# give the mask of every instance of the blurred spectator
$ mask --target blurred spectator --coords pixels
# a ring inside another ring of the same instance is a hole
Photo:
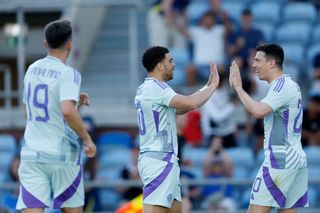
[[[186,114],[178,115],[176,117],[177,132],[178,150],[179,150],[178,153],[179,163],[180,165],[184,164],[184,160],[182,155],[182,151],[184,146],[186,142],[186,139],[183,134],[183,129],[186,127],[187,123],[187,112]]]
[[[85,198],[84,209],[83,207],[84,212],[91,212],[102,211],[101,206],[99,192],[99,188],[92,188],[86,187],[85,190]],[[87,158],[84,164],[84,181],[95,181],[97,178],[97,172],[99,164],[97,156],[96,156],[92,158]]]
[[[205,157],[203,168],[203,171],[204,177],[209,177],[212,173],[212,168],[213,170],[212,163],[217,159],[223,161],[223,167],[224,165],[223,171],[223,175],[227,177],[232,177],[233,173],[233,167],[231,159],[228,155],[224,150],[223,145],[222,147],[222,142],[221,138],[215,138],[215,139],[211,144]]]
[[[249,9],[245,9],[242,13],[241,20],[241,24],[240,28],[237,32],[236,30],[237,36],[238,37],[234,40],[229,40],[228,47],[228,55],[229,53],[231,58],[237,56],[241,57],[239,58],[242,62],[243,66],[242,67],[246,69],[248,66],[247,60],[250,54],[250,52],[255,51],[256,46],[264,41],[264,37],[262,32],[260,30],[253,28],[252,21],[253,23],[253,17],[250,10]]]
[[[18,199],[19,193],[19,188],[3,192],[2,193],[4,204],[4,208],[5,208],[11,211],[8,212],[15,212],[16,204]],[[19,170],[20,160],[20,155],[16,155],[13,159],[10,164],[9,171],[9,177],[10,177],[9,181],[13,183],[19,183],[18,168]]]
[[[229,87],[226,83],[225,77],[221,76],[220,85],[206,103],[202,106],[201,111],[201,121],[202,131],[205,137],[205,143],[208,147],[217,137],[221,138],[223,147],[225,148],[232,147],[236,146],[235,136],[236,130],[236,123],[235,119],[234,114],[235,107],[231,100],[231,96],[230,92]]]
[[[320,53],[318,53],[315,57],[313,61],[312,74],[312,80],[310,92],[315,94],[319,94],[320,96]]]
[[[214,184],[212,185],[207,185],[203,187],[202,194],[204,198],[203,208],[210,210],[226,210],[228,211],[233,210],[234,212],[236,206],[234,201],[232,197],[233,195],[233,186],[226,184]],[[223,150],[221,143],[217,142],[213,144],[209,151],[208,155],[206,157],[204,165],[206,178],[213,179],[217,179],[230,177],[232,172],[232,165],[231,161],[228,156]],[[229,204],[225,206],[221,204],[226,202]]]
[[[221,1],[219,0],[208,0],[210,5],[210,9],[215,15],[216,24],[225,24],[225,23],[228,19],[228,13],[221,8]]]
[[[201,115],[199,110],[195,110],[185,114],[185,124],[183,129],[182,130],[182,134],[186,141],[186,143],[196,147],[202,146],[202,135],[200,121],[201,123]]]
[[[212,61],[216,64],[220,73],[224,72],[225,55],[224,38],[224,25],[217,25],[215,19],[215,14],[211,11],[207,11],[202,17],[198,26],[191,27],[188,32],[187,32],[193,45],[193,64],[186,67],[187,76],[187,86],[195,86],[199,77],[201,81],[205,79],[209,76],[210,72],[209,62]]]
[[[120,193],[121,191],[123,201],[125,202],[129,201],[133,199],[142,193],[142,188],[138,186],[133,186],[129,187],[123,187],[119,188]],[[137,166],[133,166],[133,165],[129,167],[128,166],[124,167],[121,173],[121,175],[122,179],[127,180],[140,180],[139,174]]]
[[[308,104],[307,109],[305,109],[303,113],[302,134],[302,145],[307,146],[319,146],[320,144],[320,95],[316,95],[311,97]]]
[[[201,199],[202,201],[201,194],[201,189],[199,186],[195,185],[191,185],[187,187],[184,185],[182,185],[182,197],[185,198],[185,206],[186,210],[187,210],[191,207],[192,210],[200,209]],[[181,170],[180,175],[181,181],[188,180],[194,180],[196,177],[192,172],[184,167],[181,167]]]
[[[147,20],[147,24],[149,36],[149,46],[164,46],[170,48],[180,48],[187,49],[187,41],[181,30],[182,29],[186,28],[187,22],[186,14],[185,10],[190,0],[155,0],[148,12]]]

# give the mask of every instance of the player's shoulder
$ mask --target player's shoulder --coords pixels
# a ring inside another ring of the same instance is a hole
[[[170,86],[166,83],[157,79],[148,77],[146,78],[145,79],[145,85],[146,83],[147,87],[151,87],[154,90],[165,90],[170,88]]]
[[[291,79],[290,75],[288,75],[286,74],[275,80],[275,82],[272,86],[271,88],[273,92],[279,93],[283,91],[290,90],[294,87],[297,87],[297,83]]]
[[[63,78],[70,79],[74,79],[72,80],[76,83],[79,83],[81,80],[81,75],[79,71],[74,68],[70,66],[68,66],[66,65],[64,70],[62,74]]]

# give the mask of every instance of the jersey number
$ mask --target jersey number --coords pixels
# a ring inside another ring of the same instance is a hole
[[[300,121],[299,125],[298,122],[302,114],[302,102],[300,98],[298,101],[298,103],[297,107],[299,111],[295,119],[294,120],[294,124],[293,129],[294,127],[294,133],[300,133],[302,128],[302,121]]]
[[[140,102],[136,102],[135,105],[136,109],[138,113],[138,119],[139,133],[140,135],[144,135],[146,134],[146,130],[144,118],[144,115]]]
[[[34,120],[41,122],[46,122],[49,120],[48,105],[48,85],[44,84],[38,84],[33,88],[35,89],[32,88],[30,83],[28,84],[27,99],[27,109],[28,117],[29,121],[33,120],[30,104],[31,104],[37,109],[43,110],[42,111],[42,113],[36,113],[40,115],[35,116]],[[31,96],[33,97],[31,103]]]

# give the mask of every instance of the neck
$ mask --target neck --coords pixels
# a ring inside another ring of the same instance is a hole
[[[269,83],[270,83],[274,80],[279,78],[280,77],[284,75],[283,71],[279,69],[277,69],[272,73],[275,73],[271,76],[270,77],[270,78],[268,82]]]
[[[64,63],[66,64],[69,53],[69,52],[65,50],[55,49],[56,50],[51,49],[48,51],[48,55],[59,59]]]
[[[161,81],[164,81],[159,72],[156,72],[155,70],[153,71],[152,71],[148,73],[148,77],[151,77]]]

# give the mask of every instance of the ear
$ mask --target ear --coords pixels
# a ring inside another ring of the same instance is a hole
[[[71,51],[72,47],[72,41],[70,38],[67,42],[66,47],[68,51]]]
[[[46,40],[43,40],[43,45],[45,48],[49,48],[48,44]]]
[[[160,62],[159,62],[156,67],[157,67],[158,70],[162,71],[163,69],[163,64]]]

